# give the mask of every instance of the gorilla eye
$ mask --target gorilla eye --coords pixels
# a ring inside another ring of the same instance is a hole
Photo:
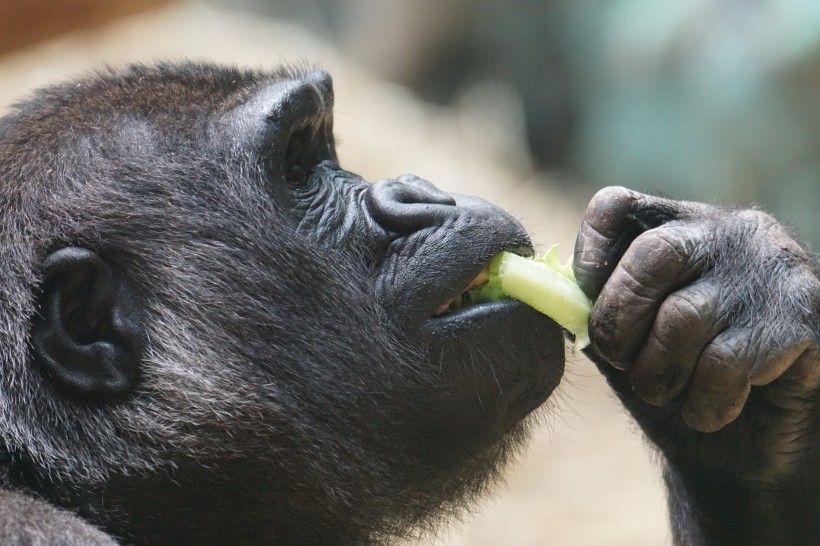
[[[286,177],[287,183],[291,188],[295,188],[304,187],[307,182],[307,174],[302,166],[298,164],[295,164],[289,167]]]
[[[314,150],[315,146],[311,127],[304,127],[295,131],[291,136],[287,146],[285,158],[285,167],[286,179],[288,186],[295,189],[303,187],[307,184],[308,178],[308,171],[316,158],[311,156],[315,154]]]

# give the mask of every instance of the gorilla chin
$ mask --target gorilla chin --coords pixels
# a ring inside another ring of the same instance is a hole
[[[487,399],[495,401],[497,427],[489,438],[500,436],[546,401],[560,382],[564,367],[564,340],[561,328],[554,321],[519,302],[509,299],[473,305],[429,320],[425,325],[425,333],[431,337],[432,353],[468,355],[474,360],[470,375],[472,390],[478,389],[479,397],[487,388]]]

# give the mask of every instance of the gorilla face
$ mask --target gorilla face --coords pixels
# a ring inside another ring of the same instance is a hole
[[[332,132],[332,88],[326,73],[282,71],[266,74],[188,65],[133,68],[41,92],[0,124],[0,242],[11,249],[4,265],[3,323],[11,325],[2,349],[2,435],[10,460],[8,484],[29,489],[129,541],[184,543],[299,543],[367,541],[404,532],[480,490],[525,430],[521,420],[547,398],[562,376],[564,355],[561,331],[551,320],[512,300],[471,306],[465,294],[482,267],[500,250],[532,252],[522,225],[497,208],[477,198],[443,192],[413,175],[369,184],[338,166]]]

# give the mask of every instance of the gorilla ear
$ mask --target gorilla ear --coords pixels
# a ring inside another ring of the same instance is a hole
[[[123,396],[133,388],[137,381],[143,344],[142,308],[126,284],[99,255],[88,249],[72,247],[59,250],[47,257],[43,264],[44,282],[38,299],[40,315],[33,319],[31,337],[34,356],[47,375],[69,394],[91,401],[100,401]]]

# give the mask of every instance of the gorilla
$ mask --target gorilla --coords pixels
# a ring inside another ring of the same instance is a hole
[[[7,545],[214,544],[375,544],[418,535],[460,511],[485,490],[526,437],[531,414],[548,399],[564,372],[564,335],[556,323],[514,300],[473,304],[467,292],[488,261],[501,250],[532,254],[529,236],[513,217],[479,198],[446,193],[414,175],[368,183],[338,166],[332,131],[333,91],[327,73],[289,68],[260,72],[190,63],[112,70],[36,92],[0,122],[0,464],[0,542]],[[818,262],[766,213],[663,199],[611,187],[593,197],[578,234],[574,265],[580,286],[596,301],[590,320],[592,357],[662,458],[675,542],[686,545],[816,544],[820,535],[820,338]]]

